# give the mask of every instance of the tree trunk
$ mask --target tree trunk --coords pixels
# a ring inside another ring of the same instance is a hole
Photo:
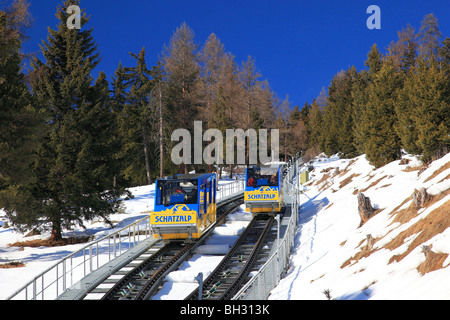
[[[163,176],[164,163],[163,159],[164,155],[163,134],[163,126],[162,107],[162,97],[161,86],[161,82],[159,82],[159,124],[160,144],[160,177],[162,180]]]
[[[370,198],[366,197],[363,193],[359,192],[357,196],[358,202],[358,209],[361,220],[361,222],[360,226],[361,226],[370,219],[373,214],[374,210],[375,211],[371,204]]]
[[[420,190],[414,190],[413,199],[413,201],[417,209],[421,208],[424,204],[430,197],[426,191],[425,188],[421,188]]]
[[[62,240],[61,225],[60,221],[56,221],[59,219],[54,219],[53,223],[52,224],[52,230],[50,240],[55,242],[58,241]]]
[[[146,167],[147,181],[149,185],[152,184],[151,174],[150,167],[148,151],[148,144],[144,126],[142,126],[143,144],[144,148],[145,162]]]

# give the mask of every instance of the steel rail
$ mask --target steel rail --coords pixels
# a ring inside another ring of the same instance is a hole
[[[202,299],[230,299],[239,288],[248,275],[251,269],[257,260],[258,255],[272,227],[274,219],[272,216],[265,220],[254,218],[246,229],[236,242],[222,261],[203,283],[202,290]],[[199,289],[195,289],[185,300],[198,300]]]
[[[148,299],[152,296],[167,273],[178,267],[181,263],[185,261],[195,248],[205,241],[211,235],[214,228],[223,223],[228,214],[234,211],[237,207],[243,203],[243,198],[238,199],[231,199],[227,202],[221,204],[217,211],[218,217],[216,221],[204,234],[199,240],[194,243],[185,243],[178,241],[174,242],[170,242],[139,265],[135,267],[114,285],[102,298],[102,300],[143,300]]]

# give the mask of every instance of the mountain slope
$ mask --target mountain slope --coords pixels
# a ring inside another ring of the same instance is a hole
[[[417,158],[407,155],[402,162],[396,161],[376,170],[367,161],[364,155],[350,160],[342,160],[337,157],[328,158],[320,157],[314,161],[311,181],[306,184],[306,189],[301,199],[300,224],[297,234],[295,251],[291,258],[291,267],[287,275],[272,292],[271,299],[450,299],[450,293],[450,191],[450,153],[443,158],[435,161],[428,168],[423,166]],[[358,191],[370,198],[375,211],[373,216],[363,224],[358,211]],[[413,202],[413,192],[424,187],[429,196],[421,208],[417,208]]]

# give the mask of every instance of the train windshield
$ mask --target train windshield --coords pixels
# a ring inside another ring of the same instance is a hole
[[[157,199],[157,205],[161,205],[168,206],[178,204],[197,204],[197,200],[198,180],[187,180],[185,181],[159,181],[157,186],[159,190],[159,195]]]
[[[247,186],[257,188],[263,186],[278,186],[278,167],[257,167],[255,168],[247,168]]]

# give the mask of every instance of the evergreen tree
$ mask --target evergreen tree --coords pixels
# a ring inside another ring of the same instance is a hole
[[[365,152],[368,159],[374,166],[380,167],[392,161],[400,158],[400,141],[394,129],[397,121],[394,104],[399,86],[402,84],[398,73],[395,68],[393,61],[389,55],[383,63],[381,69],[375,76],[368,88],[368,98],[367,107],[365,111],[365,116],[367,128],[367,139],[365,143]]]
[[[126,166],[126,154],[123,149],[124,142],[124,137],[120,129],[122,121],[122,112],[127,102],[127,87],[126,72],[120,61],[111,82],[112,88],[110,94],[109,106],[110,106],[113,117],[113,127],[115,128],[114,135],[112,138],[115,152],[114,157],[114,161],[115,165],[113,183],[115,185],[117,184],[117,180],[120,179],[124,184],[125,177],[124,177],[122,168]]]
[[[354,126],[353,130],[354,138],[354,146],[357,154],[363,154],[365,151],[365,147],[364,145],[367,139],[367,119],[365,118],[366,112],[366,107],[368,98],[368,94],[367,90],[369,83],[369,79],[370,75],[366,70],[362,70],[362,71],[356,74],[353,83],[352,87],[353,111],[353,120]]]
[[[35,217],[29,184],[35,181],[35,176],[31,171],[31,167],[35,158],[34,154],[38,146],[39,140],[45,131],[43,117],[37,110],[35,102],[28,89],[21,67],[23,56],[20,51],[23,42],[26,37],[26,32],[30,26],[31,16],[29,10],[29,3],[24,0],[16,0],[9,6],[0,11],[0,142],[0,206],[6,213],[13,226],[20,230],[19,217],[22,224],[31,223]]]
[[[311,104],[309,113],[307,117],[307,122],[309,137],[308,143],[308,147],[312,149],[317,149],[319,144],[320,134],[321,136],[321,130],[323,126],[322,120],[323,114],[322,116],[322,111],[317,102],[315,98]]]
[[[300,111],[298,105],[296,105],[292,111],[289,116],[289,122],[291,123],[295,123],[302,118],[304,121],[309,113],[310,106],[306,101],[305,104],[303,108],[302,108],[302,114]],[[307,111],[303,111],[305,108],[306,110]]]
[[[379,72],[382,66],[382,56],[376,44],[374,44],[371,48],[370,53],[369,51],[367,59],[365,63],[365,64],[369,69],[368,71],[370,75],[374,75]]]
[[[446,75],[448,80],[450,81],[450,38],[448,37],[442,42],[442,46],[439,51],[439,59],[442,65],[442,68]],[[449,81],[449,85],[450,87],[450,83]]]
[[[156,148],[152,143],[156,138],[156,130],[154,130],[156,121],[156,108],[150,104],[150,99],[151,91],[154,85],[152,78],[151,72],[147,67],[145,56],[145,48],[143,48],[138,55],[130,54],[136,61],[136,66],[131,68],[125,68],[127,83],[129,90],[126,96],[127,103],[125,105],[120,116],[121,130],[123,137],[124,148],[123,152],[127,158],[126,168],[124,169],[126,177],[132,180],[134,185],[147,184],[152,184],[151,170],[154,163],[151,163],[150,152]],[[142,179],[143,175],[146,179]]]
[[[357,70],[353,67],[346,71],[342,71],[333,78],[328,91],[328,102],[324,111],[324,126],[328,129],[322,132],[321,139],[322,147],[325,152],[330,155],[338,152],[342,152],[347,155],[354,155],[355,151],[353,140],[353,120],[352,116],[353,112],[352,107],[353,107],[351,89],[352,91],[352,83]]]
[[[20,51],[26,30],[29,26],[30,15],[28,10],[29,4],[23,0],[17,0],[10,6],[0,11],[0,133],[0,190],[6,188],[8,184],[20,184],[30,179],[29,169],[33,159],[32,154],[37,145],[39,136],[43,126],[43,120],[35,108],[33,98],[29,92],[21,66],[23,58]]]
[[[41,47],[45,62],[35,59],[32,65],[37,75],[32,87],[39,104],[47,114],[48,133],[42,140],[32,169],[37,178],[28,188],[27,197],[23,197],[22,205],[16,204],[15,208],[9,208],[16,213],[16,223],[45,228],[49,223],[52,233],[52,240],[61,240],[63,228],[71,228],[76,224],[83,225],[83,221],[101,217],[108,221],[108,216],[117,210],[120,203],[119,198],[124,192],[123,188],[113,186],[112,160],[115,155],[110,145],[111,123],[111,114],[108,105],[108,85],[102,73],[93,86],[91,73],[100,60],[92,35],[92,30],[85,29],[88,19],[83,11],[81,20],[82,24],[81,30],[69,30],[66,25],[67,18],[66,9],[74,1],[67,1],[57,8],[58,25],[56,30],[50,29],[48,39]],[[29,211],[33,212],[31,219],[25,219]]]
[[[403,98],[409,107],[409,122],[403,124],[402,141],[405,146],[410,148],[407,151],[423,155],[423,161],[428,162],[440,157],[447,153],[450,148],[449,140],[450,96],[450,90],[448,84],[448,80],[444,70],[440,69],[437,61],[426,61],[425,57],[421,57],[414,73],[407,80],[403,92]],[[399,120],[404,119],[399,112]]]

